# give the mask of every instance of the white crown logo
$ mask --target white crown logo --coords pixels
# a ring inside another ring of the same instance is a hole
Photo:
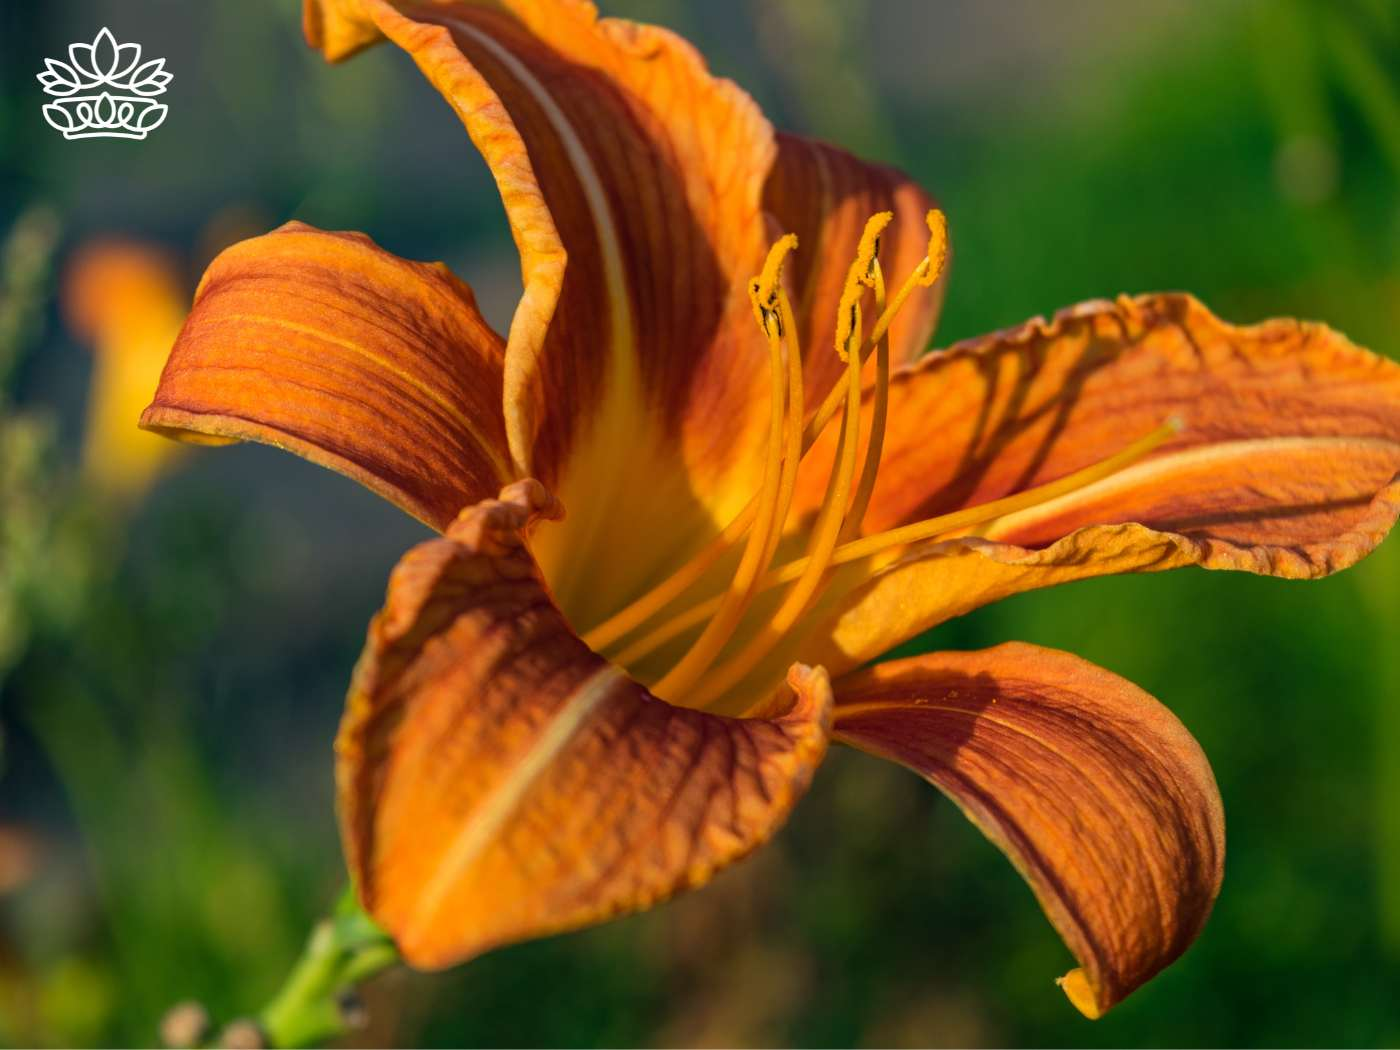
[[[165,120],[169,108],[153,98],[163,93],[173,77],[164,70],[164,58],[141,63],[141,44],[118,44],[112,33],[104,26],[91,43],[75,43],[68,47],[69,62],[46,58],[46,70],[36,75],[46,93],[60,100],[43,105],[44,119],[67,139],[106,137],[142,140]]]

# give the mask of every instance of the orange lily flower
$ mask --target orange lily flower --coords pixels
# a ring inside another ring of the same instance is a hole
[[[583,0],[307,0],[307,38],[334,61],[386,37],[407,52],[450,104],[492,169],[521,255],[523,294],[504,338],[483,322],[469,289],[443,266],[401,260],[362,236],[293,224],[229,248],[210,266],[142,425],[178,438],[268,441],[353,477],[443,534],[403,556],[356,669],[337,746],[340,823],[358,898],[416,967],[446,967],[503,944],[604,920],[697,886],[774,835],[834,739],[912,768],[950,796],[1021,871],[1080,964],[1060,981],[1079,1010],[1096,1017],[1176,958],[1201,930],[1221,883],[1224,827],[1216,784],[1198,745],[1168,709],[1130,684],[1071,655],[1019,644],[863,666],[917,632],[1012,593],[1098,575],[1199,565],[1308,579],[1351,565],[1378,544],[1400,512],[1400,369],[1322,326],[1286,320],[1233,328],[1179,293],[1090,303],[919,359],[936,317],[946,245],[941,214],[904,175],[774,130],[739,87],[711,76],[691,46],[663,29],[600,18]]]

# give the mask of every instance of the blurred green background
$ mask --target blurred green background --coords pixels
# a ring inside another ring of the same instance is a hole
[[[494,189],[455,118],[401,54],[384,47],[332,70],[301,45],[296,5],[278,0],[73,0],[0,6],[0,664],[0,1044],[149,1044],[168,1005],[194,997],[223,1019],[263,1004],[343,882],[332,816],[331,745],[345,683],[392,563],[424,530],[347,480],[260,446],[190,454],[129,512],[95,498],[75,471],[91,358],[62,323],[55,296],[65,259],[90,236],[117,232],[171,247],[196,275],[219,245],[295,217],[323,227],[360,229],[402,256],[447,259],[501,327],[519,291],[515,258]],[[1070,649],[1132,679],[1173,707],[1211,756],[1230,819],[1227,881],[1211,922],[1188,956],[1097,1024],[1080,1019],[1050,982],[1072,962],[1011,866],[930,787],[893,766],[838,752],[775,844],[698,894],[600,929],[506,949],[442,976],[389,973],[369,987],[367,1043],[551,1045],[1400,1045],[1400,540],[1355,570],[1306,586],[1201,571],[1096,581],[1020,597],[939,628],[921,647],[974,648],[1013,638]],[[757,96],[778,124],[830,139],[912,172],[947,208],[956,256],[939,345],[1094,296],[1188,288],[1235,322],[1282,314],[1324,319],[1381,353],[1400,355],[1400,7],[1392,0],[704,0],[609,0],[604,10],[674,26]],[[102,26],[168,60],[170,119],[145,142],[65,141],[41,122],[37,69]]]

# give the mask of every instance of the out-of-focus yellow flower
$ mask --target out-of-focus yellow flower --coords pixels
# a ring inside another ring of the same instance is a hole
[[[77,335],[93,347],[95,358],[84,439],[83,466],[85,476],[100,488],[125,499],[138,499],[180,452],[179,446],[138,429],[136,421],[159,380],[162,367],[187,313],[188,294],[178,266],[170,255],[152,246],[127,240],[106,239],[87,243],[74,257],[65,276],[63,290],[65,319]]]

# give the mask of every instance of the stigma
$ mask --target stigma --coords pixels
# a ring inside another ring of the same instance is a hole
[[[767,346],[770,374],[769,422],[760,485],[746,506],[703,548],[658,585],[582,636],[587,644],[629,669],[679,638],[694,634],[682,655],[647,685],[660,697],[685,706],[744,713],[726,700],[762,660],[789,638],[818,602],[832,596],[838,566],[870,558],[872,571],[922,545],[963,533],[1097,482],[1137,462],[1180,430],[1180,422],[1173,419],[1106,459],[1049,484],[1001,499],[870,535],[862,527],[877,480],[889,408],[890,325],[913,295],[934,285],[945,270],[948,248],[946,221],[941,210],[927,213],[929,240],[926,254],[889,297],[879,259],[880,239],[894,216],[886,211],[869,218],[839,295],[832,350],[844,366],[842,375],[814,411],[805,404],[801,349],[794,312],[783,279],[784,264],[799,245],[792,233],[777,240],[748,289],[755,319]],[[818,512],[796,523],[792,511],[798,471],[806,455],[839,413],[836,453]],[[763,617],[747,617],[761,593],[782,590],[764,609]],[[781,542],[789,553],[800,542],[806,552],[782,564],[774,564]],[[863,418],[867,419],[864,457],[858,457]],[[873,357],[873,376],[867,386],[862,379]],[[696,590],[709,597],[682,601]]]

